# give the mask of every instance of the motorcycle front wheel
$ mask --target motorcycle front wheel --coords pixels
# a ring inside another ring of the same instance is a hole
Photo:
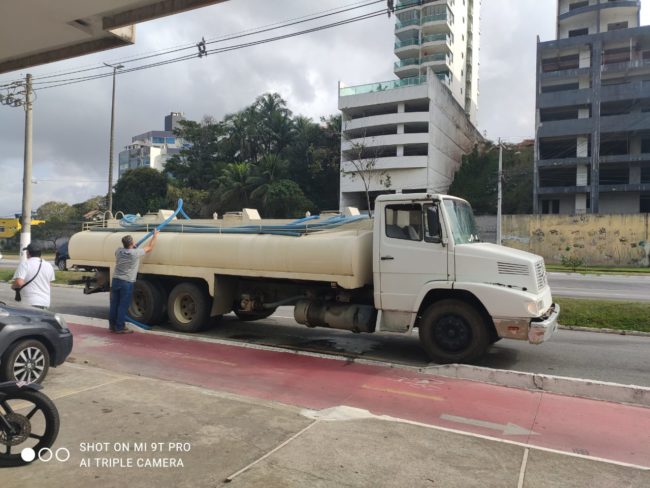
[[[37,459],[41,449],[52,447],[58,434],[60,422],[57,408],[51,400],[41,392],[29,389],[12,388],[9,392],[3,391],[0,397],[0,467],[18,466],[29,463],[21,455],[24,449],[29,448],[33,449]]]

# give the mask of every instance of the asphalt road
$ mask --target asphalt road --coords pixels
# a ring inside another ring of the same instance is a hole
[[[570,273],[548,273],[548,279],[554,296],[616,300],[650,301],[650,276],[632,275],[628,276],[616,275],[585,275]]]
[[[508,370],[549,374],[650,387],[650,337],[646,337],[564,330],[560,330],[549,342],[538,346],[518,341],[502,340],[494,345],[478,365]],[[349,332],[320,328],[311,329],[294,323],[291,307],[281,307],[272,317],[255,322],[241,322],[232,315],[225,316],[217,325],[198,334],[224,340],[274,346],[294,350],[301,350],[417,366],[429,365],[428,360],[420,346],[416,333],[410,336],[398,334],[354,334]],[[83,295],[81,288],[61,287],[53,287],[53,310],[61,313],[107,319],[108,311],[108,294]],[[0,283],[0,300],[12,304],[13,294],[7,283]],[[160,330],[171,330],[161,325]]]

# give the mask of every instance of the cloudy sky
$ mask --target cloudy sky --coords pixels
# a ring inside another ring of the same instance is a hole
[[[393,64],[394,19],[382,16],[316,33],[120,75],[117,79],[115,153],[123,149],[133,136],[151,130],[162,130],[164,116],[172,111],[184,112],[188,119],[198,120],[207,114],[219,119],[248,105],[259,95],[272,90],[281,94],[293,112],[317,119],[321,116],[337,113],[337,85],[339,81],[351,85],[394,79]],[[107,191],[111,92],[111,77],[91,81],[39,91],[34,105],[33,188],[33,209],[50,200],[76,203]],[[545,41],[554,38],[556,0],[483,0],[481,10],[479,129],[492,139],[502,138],[512,142],[533,137],[535,57],[536,36]],[[341,7],[360,4],[359,0],[321,0],[317,2],[300,0],[230,0],[225,3],[137,25],[136,45],[30,69],[35,77],[101,66],[103,62],[136,66],[144,62],[129,61],[139,56],[194,44],[204,37],[209,40]],[[0,216],[9,216],[21,211],[24,119],[23,110],[0,105],[0,169],[3,181],[0,196]],[[0,84],[24,77],[26,70],[0,75]],[[376,5],[327,19],[336,20],[376,10]],[[642,24],[649,24],[648,0],[642,0]]]

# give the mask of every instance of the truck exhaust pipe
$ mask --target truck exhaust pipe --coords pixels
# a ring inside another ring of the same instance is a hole
[[[297,322],[312,327],[324,327],[345,330],[349,330],[356,333],[365,332],[369,333],[374,332],[377,312],[375,308],[369,305],[347,304],[305,300],[301,300],[296,303],[294,310],[294,317]]]

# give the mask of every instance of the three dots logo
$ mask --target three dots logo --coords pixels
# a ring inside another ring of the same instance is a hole
[[[69,460],[70,456],[70,451],[66,448],[62,447],[57,449],[54,451],[48,448],[42,448],[37,452],[32,448],[24,448],[21,452],[21,459],[28,463],[34,461],[37,456],[39,460],[43,462],[49,462],[54,459],[60,462],[65,462]]]

